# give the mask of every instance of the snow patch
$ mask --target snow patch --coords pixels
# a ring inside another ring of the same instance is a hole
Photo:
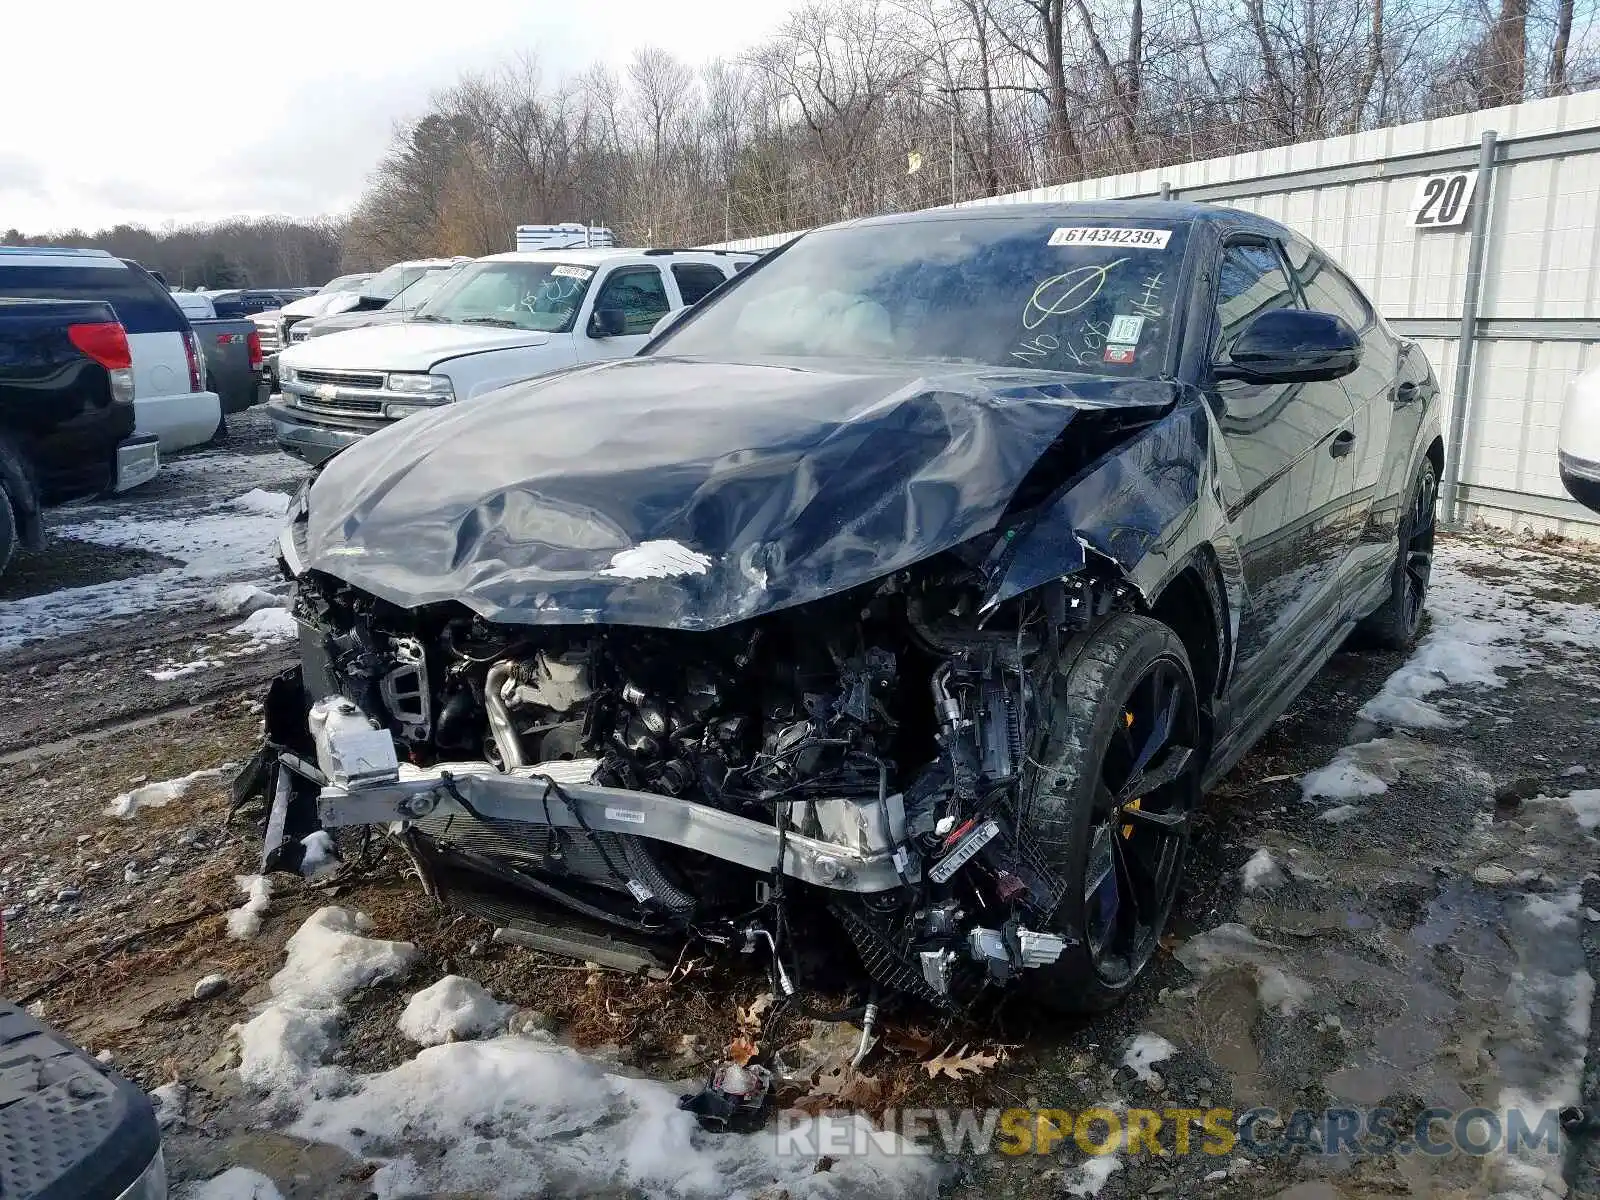
[[[653,1081],[616,1076],[570,1048],[519,1035],[433,1046],[390,1071],[358,1079],[348,1094],[306,1101],[289,1133],[338,1145],[351,1153],[384,1160],[368,1184],[380,1199],[441,1192],[493,1196],[617,1194],[631,1190],[682,1197],[717,1197],[783,1189],[794,1199],[859,1196],[920,1198],[934,1194],[943,1171],[930,1154],[890,1133],[875,1131],[863,1117],[812,1119],[749,1135],[708,1135],[678,1105],[678,1091]],[[827,1171],[815,1170],[822,1153],[835,1160]]]
[[[201,670],[213,668],[222,665],[218,660],[200,658],[189,662],[175,663],[169,660],[157,669],[144,672],[151,678],[159,682],[167,682],[196,673]]]
[[[477,981],[456,975],[447,975],[429,987],[412,995],[396,1026],[402,1035],[422,1046],[431,1046],[493,1032],[502,1026],[512,1010],[511,1006],[498,1003]]]
[[[1255,976],[1258,997],[1263,1006],[1291,1015],[1311,996],[1311,989],[1306,982],[1284,971],[1280,965],[1282,947],[1258,938],[1244,925],[1228,921],[1189,940],[1178,947],[1174,954],[1184,966],[1197,975],[1206,976],[1232,967],[1249,967]]]
[[[609,566],[599,571],[603,576],[632,579],[664,578],[689,575],[704,575],[709,569],[713,560],[707,555],[694,551],[673,540],[650,540],[618,552],[612,556]]]
[[[241,1167],[232,1167],[211,1179],[190,1187],[183,1195],[184,1200],[282,1200],[281,1193],[271,1178],[252,1169]]]
[[[1270,890],[1283,884],[1286,877],[1284,871],[1266,848],[1261,848],[1245,863],[1241,871],[1242,885],[1245,893]]]
[[[1153,1082],[1154,1076],[1153,1066],[1168,1059],[1177,1053],[1177,1047],[1165,1038],[1153,1033],[1141,1032],[1135,1036],[1124,1051],[1122,1064],[1130,1068],[1141,1081],[1148,1083]]]
[[[1112,1174],[1121,1168],[1120,1157],[1113,1155],[1105,1155],[1091,1158],[1075,1168],[1064,1184],[1066,1194],[1078,1197],[1094,1197],[1102,1190]]]
[[[355,990],[383,980],[405,975],[417,955],[415,945],[364,937],[372,922],[364,913],[337,907],[324,907],[316,912],[287,940],[285,965],[268,983],[273,999],[249,1021],[232,1028],[240,1047],[240,1077],[248,1086],[269,1093],[292,1096],[297,1108],[304,1102],[303,1092],[317,1093],[341,1084],[344,1072],[321,1065],[335,1044],[343,1004]]]
[[[1352,753],[1357,747],[1343,747],[1327,765],[1305,775],[1300,784],[1303,798],[1310,800],[1317,798],[1346,800],[1379,795],[1387,791],[1387,784],[1356,761]]]
[[[218,778],[233,765],[227,764],[221,767],[200,770],[176,779],[146,784],[113,798],[105,809],[106,814],[122,820],[132,820],[141,808],[162,807],[184,796],[195,783],[202,780]]]
[[[282,515],[266,515],[224,504],[199,514],[182,517],[147,517],[137,509],[94,509],[83,512],[88,519],[52,528],[55,535],[108,547],[143,550],[177,560],[180,565],[135,576],[18,599],[0,605],[0,651],[34,640],[70,635],[109,621],[164,609],[196,608],[212,602],[219,584],[230,579],[271,579]]]
[[[272,893],[271,881],[260,874],[234,876],[236,885],[247,898],[241,906],[227,913],[227,931],[229,937],[238,940],[251,940],[259,933],[264,915],[269,910]]]
[[[247,638],[250,642],[261,645],[271,645],[294,639],[298,636],[298,626],[289,610],[284,607],[266,607],[255,610],[240,624],[229,631],[231,635]]]
[[[1525,899],[1526,914],[1547,930],[1555,931],[1568,924],[1575,924],[1581,905],[1581,893],[1574,890],[1553,899],[1538,895],[1528,895]]]
[[[1346,823],[1362,815],[1367,810],[1363,806],[1348,804],[1343,804],[1325,810],[1318,815],[1317,819],[1322,822],[1335,825]]]
[[[1572,809],[1581,828],[1587,831],[1600,827],[1600,788],[1573,792],[1559,799]]]
[[[336,870],[340,864],[332,837],[326,830],[317,830],[301,840],[304,853],[300,866],[301,877],[310,878]]]
[[[225,586],[216,593],[212,602],[217,611],[226,616],[245,616],[262,609],[282,606],[282,600],[264,589],[250,583],[236,583]]]
[[[282,518],[286,515],[292,498],[288,494],[254,488],[249,491],[227,502],[228,506],[249,513]]]

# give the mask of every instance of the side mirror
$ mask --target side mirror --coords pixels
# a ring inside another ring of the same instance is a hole
[[[1271,309],[1256,316],[1233,341],[1222,359],[1212,366],[1216,379],[1236,379],[1256,383],[1291,383],[1336,380],[1354,371],[1360,364],[1362,352],[1361,338],[1342,318],[1334,314],[1296,309]]]
[[[614,308],[598,308],[593,311],[588,324],[588,335],[597,338],[605,338],[624,335],[626,325],[626,317],[623,310]]]

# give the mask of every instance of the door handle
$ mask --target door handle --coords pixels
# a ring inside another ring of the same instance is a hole
[[[1349,454],[1353,448],[1356,440],[1355,434],[1348,430],[1341,430],[1330,443],[1329,450],[1331,456],[1338,458]]]
[[[1421,388],[1416,382],[1406,381],[1399,384],[1396,390],[1394,402],[1397,407],[1409,404],[1417,400],[1420,396]]]

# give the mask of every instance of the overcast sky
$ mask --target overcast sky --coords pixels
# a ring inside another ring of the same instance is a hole
[[[0,227],[38,233],[75,227],[92,230],[125,220],[155,226],[247,214],[323,215],[347,211],[388,141],[395,122],[416,115],[430,92],[451,83],[462,71],[491,67],[520,51],[532,50],[551,80],[601,59],[622,66],[638,45],[657,45],[694,64],[739,52],[779,24],[792,0],[453,0],[435,1],[322,0],[288,4],[270,0],[89,0],[14,0],[5,6],[3,67],[0,71]]]

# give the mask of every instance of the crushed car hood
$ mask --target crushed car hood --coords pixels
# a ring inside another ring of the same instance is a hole
[[[309,490],[304,563],[405,608],[455,599],[491,621],[532,624],[615,623],[687,629],[711,628],[848,589],[929,557],[994,528],[1028,470],[1084,409],[1147,409],[1152,416],[1174,402],[1178,385],[1041,372],[920,364],[747,365],[648,356],[514,384],[490,398],[399,422],[336,455]],[[341,333],[339,340],[391,331]]]

